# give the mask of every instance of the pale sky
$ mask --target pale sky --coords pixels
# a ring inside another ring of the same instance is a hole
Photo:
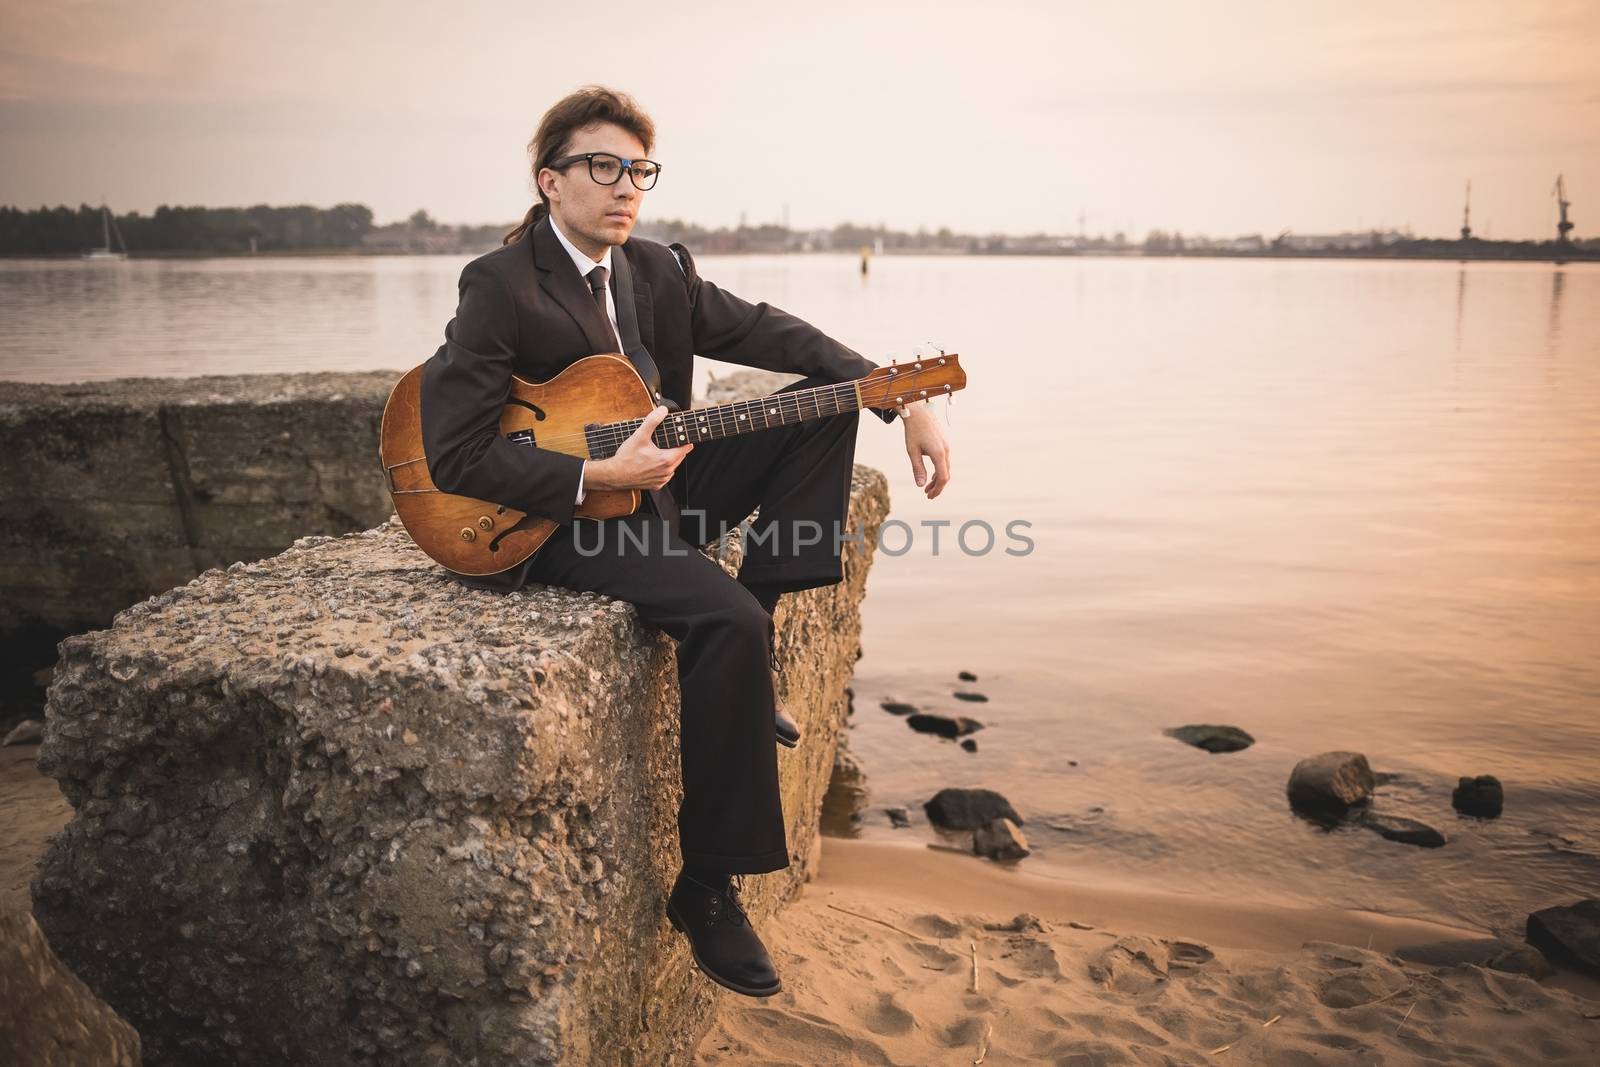
[[[856,222],[979,232],[1076,232],[1081,210],[1089,232],[1310,233],[1389,225],[1445,237],[1459,226],[1464,182],[1473,180],[1473,227],[1494,237],[1553,236],[1553,179],[1564,171],[1579,236],[1600,234],[1600,2],[1395,0],[1034,3],[974,2],[751,4],[464,0],[428,4],[350,0],[0,0],[0,202],[28,207],[107,200],[116,211],[151,210],[160,203],[222,205],[364,202],[386,223],[422,207],[444,222],[501,222],[518,218],[532,199],[525,144],[544,109],[567,90],[592,81],[631,91],[656,119],[663,178],[645,202],[645,217],[679,217],[714,225],[788,219],[797,228]]]

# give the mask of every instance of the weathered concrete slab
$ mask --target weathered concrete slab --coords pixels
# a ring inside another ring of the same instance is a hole
[[[43,626],[64,633],[107,624],[116,611],[215,566],[271,555],[303,536],[367,529],[385,520],[392,510],[378,460],[378,427],[384,403],[399,371],[356,374],[305,374],[123,379],[70,385],[0,382],[0,496],[7,502],[0,520],[0,635]]]
[[[507,596],[464,589],[418,551],[397,524],[335,539],[306,538],[274,558],[214,571],[120,613],[111,629],[66,639],[52,686],[40,766],[60,782],[76,817],[52,843],[33,885],[35,914],[61,958],[141,1032],[151,1062],[646,1065],[681,1063],[709,1023],[716,987],[699,975],[660,909],[677,864],[675,812],[680,798],[675,670],[669,639],[640,627],[632,607],[595,596],[538,588]],[[792,867],[749,881],[751,913],[764,918],[804,877],[857,649],[868,554],[848,545],[844,584],[785,598],[778,617],[786,706],[806,736],[779,758]],[[883,475],[857,467],[851,514],[873,537],[889,506]]]

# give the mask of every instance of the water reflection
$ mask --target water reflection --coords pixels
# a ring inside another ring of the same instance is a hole
[[[1560,325],[1562,299],[1565,283],[1565,271],[1558,268],[1552,274],[1547,328],[1546,333],[1546,356],[1555,357],[1559,345],[1561,324]]]

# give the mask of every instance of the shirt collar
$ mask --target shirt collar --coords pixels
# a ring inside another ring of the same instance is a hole
[[[552,214],[550,218],[551,227],[563,247],[572,259],[580,277],[587,278],[588,273],[597,265],[606,268],[608,281],[611,275],[612,246],[607,246],[604,254],[598,263],[576,248],[568,239],[556,223]]]

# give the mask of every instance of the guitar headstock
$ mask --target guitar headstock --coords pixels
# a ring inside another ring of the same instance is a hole
[[[966,387],[966,376],[959,363],[959,355],[942,354],[877,369],[858,382],[862,406],[883,409],[896,408],[912,402],[946,395]]]

